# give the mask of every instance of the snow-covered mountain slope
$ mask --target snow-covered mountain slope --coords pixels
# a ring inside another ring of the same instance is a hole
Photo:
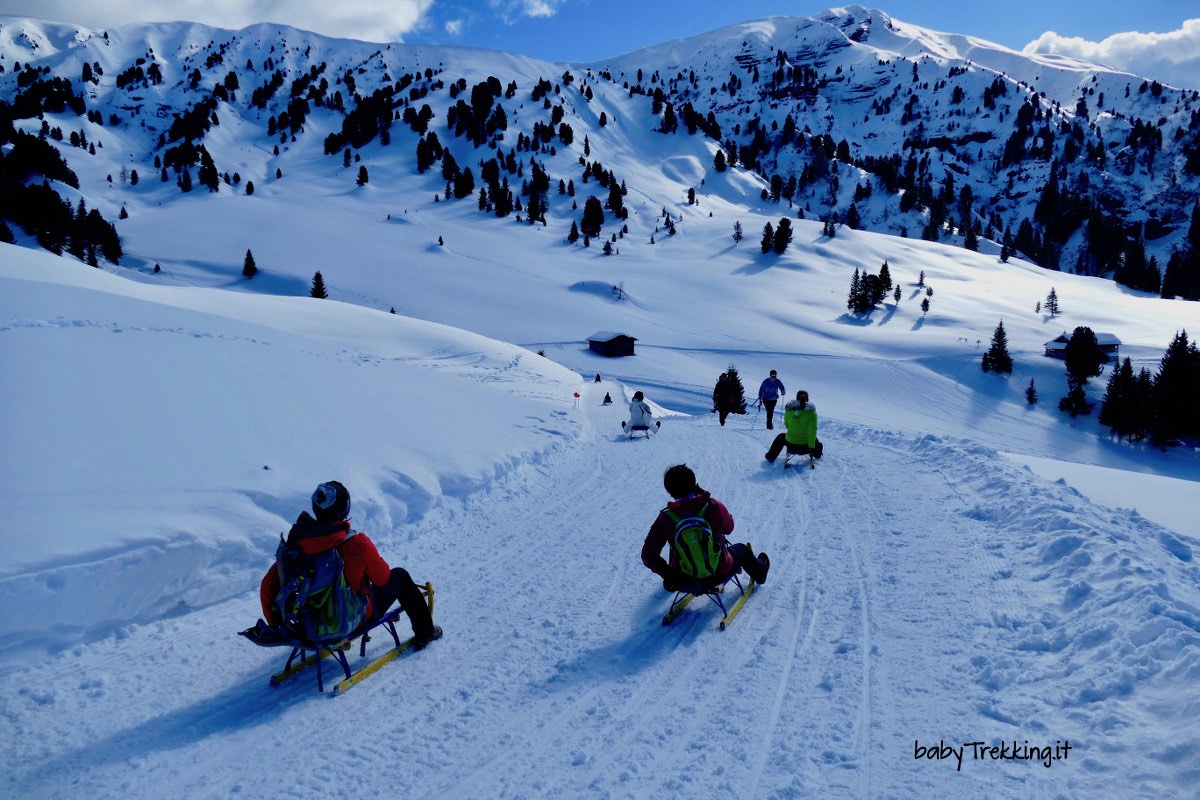
[[[856,195],[857,183],[870,184],[889,172],[868,160],[914,160],[936,193],[949,177],[956,193],[969,186],[975,199],[971,213],[989,239],[1000,241],[1006,227],[1015,235],[1023,218],[1044,225],[1037,203],[1051,176],[1106,213],[1114,213],[1128,224],[1150,222],[1139,234],[1164,267],[1200,190],[1195,169],[1183,166],[1197,133],[1195,87],[1167,88],[1149,76],[1135,76],[1062,56],[1028,55],[977,38],[939,32],[904,23],[877,9],[850,6],[807,17],[778,17],[751,22],[628,54],[596,65],[620,85],[641,85],[652,91],[649,75],[670,86],[666,96],[677,104],[691,101],[702,115],[712,108],[724,136],[745,143],[756,126],[766,130],[762,174],[802,178],[796,203],[812,215],[844,214],[854,203],[871,229],[920,235],[923,219],[898,212],[894,202],[865,201]],[[812,165],[808,139],[779,147],[789,116],[798,131],[847,142],[850,160],[867,171],[843,173],[840,187],[819,179],[805,192],[804,168]],[[1061,241],[1053,253],[1027,254],[1069,271],[1096,255],[1084,241]],[[962,244],[964,234],[938,231],[942,239]],[[952,207],[949,214],[962,230],[965,218]],[[1033,115],[1025,122],[1020,108],[1032,102]]]
[[[154,203],[180,199],[173,189],[183,165],[167,154],[187,141],[205,148],[231,194],[274,184],[277,169],[290,180],[299,161],[353,186],[359,165],[368,168],[378,191],[383,170],[398,208],[446,189],[439,159],[415,186],[394,180],[393,169],[410,178],[418,138],[401,113],[429,107],[428,125],[459,165],[477,172],[494,151],[523,163],[507,175],[515,190],[530,179],[527,152],[535,156],[551,178],[606,196],[582,184],[583,163],[599,164],[654,208],[668,208],[715,177],[715,151],[768,184],[774,202],[758,204],[763,184],[736,197],[747,211],[847,220],[873,230],[965,244],[971,228],[979,240],[1005,241],[1042,266],[1110,277],[1121,264],[1112,242],[1143,248],[1163,272],[1172,253],[1184,245],[1189,220],[1200,194],[1200,93],[1062,57],[1029,56],[982,40],[915,27],[876,9],[852,5],[807,17],[777,17],[737,25],[587,65],[554,64],[492,51],[335,40],[276,24],[229,31],[189,23],[131,25],[105,32],[6,16],[0,23],[0,97],[16,97],[34,77],[67,79],[85,99],[89,117],[44,115],[64,135],[77,130],[106,149],[93,157],[66,149],[89,208],[102,208],[109,219],[135,199],[122,191],[131,169],[142,177],[135,197],[160,187]],[[654,151],[637,146],[626,161],[613,152],[646,139],[668,138],[676,149],[696,151],[695,167],[674,174],[669,192],[639,179],[636,164],[652,161]],[[474,86],[494,78],[503,118],[473,145],[448,118],[456,104],[474,105]],[[547,224],[561,236],[579,212],[551,205]],[[667,105],[681,121],[676,133],[661,134]],[[159,187],[157,161],[170,160],[168,180]],[[353,164],[341,168],[342,149],[353,150]],[[560,137],[563,123],[574,131],[573,144]],[[391,114],[375,108],[384,95]],[[17,125],[37,131],[39,119]]]

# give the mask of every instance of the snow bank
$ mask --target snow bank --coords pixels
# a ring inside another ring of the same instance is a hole
[[[580,434],[571,406],[580,377],[535,353],[458,330],[335,302],[139,285],[44,254],[6,246],[0,273],[0,370],[14,377],[2,400],[6,445],[0,468],[9,502],[1,532],[0,603],[9,611],[0,622],[0,641],[62,641],[230,597],[251,588],[272,558],[278,535],[307,504],[313,485],[334,477],[352,488],[355,523],[386,532],[410,526],[445,496],[469,493],[522,463],[534,462]]]

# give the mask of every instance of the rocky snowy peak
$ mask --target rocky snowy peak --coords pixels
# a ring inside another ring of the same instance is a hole
[[[939,32],[902,22],[877,9],[851,5],[808,17],[776,17],[742,24],[627,54],[598,66],[621,85],[653,92],[656,79],[666,83],[665,100],[715,112],[722,136],[739,146],[751,145],[754,168],[769,181],[778,175],[788,196],[812,214],[845,219],[851,205],[866,227],[965,245],[969,218],[977,237],[1011,245],[1033,261],[1051,268],[1110,276],[1118,269],[1101,251],[1135,246],[1158,258],[1161,267],[1181,247],[1200,184],[1200,93],[1173,88],[1155,80],[1058,55],[1027,55],[979,38]],[[831,181],[811,151],[814,137],[839,144],[839,152],[858,169]],[[864,200],[867,186],[881,179],[889,193],[898,191],[915,199],[920,219],[903,213],[909,204]],[[971,189],[971,203],[951,209],[964,188]],[[1103,230],[1120,230],[1116,242],[1103,239]],[[798,198],[789,192],[797,177],[802,187]],[[802,191],[816,182],[820,191]]]
[[[94,33],[82,28],[55,23],[9,16],[0,16],[0,55],[6,63],[16,60],[46,59],[85,41]]]

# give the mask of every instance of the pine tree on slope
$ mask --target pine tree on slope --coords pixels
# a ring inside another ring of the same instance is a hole
[[[328,295],[321,272],[317,270],[313,277],[310,292],[310,297],[321,299],[327,299]]]
[[[984,354],[982,358],[982,367],[984,372],[994,371],[998,374],[1011,374],[1013,366],[1013,361],[1007,350],[1007,339],[1002,320],[995,329],[989,349]]]

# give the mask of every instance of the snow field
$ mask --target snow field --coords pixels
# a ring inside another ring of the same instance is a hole
[[[437,797],[652,796],[734,792],[766,797],[823,796],[965,797],[1000,791],[1007,796],[1102,795],[1114,780],[1165,796],[1185,796],[1193,776],[1185,763],[1198,744],[1176,690],[1195,678],[1200,647],[1194,601],[1198,590],[1180,539],[1126,513],[1091,508],[1069,487],[1041,481],[984,449],[943,437],[891,435],[832,420],[821,427],[828,454],[814,471],[769,467],[760,459],[768,434],[737,415],[722,429],[713,415],[669,419],[649,442],[619,434],[624,405],[599,406],[608,382],[585,385],[577,418],[583,438],[543,460],[521,463],[480,491],[445,500],[396,532],[372,532],[385,556],[437,587],[436,615],[447,637],[419,655],[403,658],[336,701],[316,694],[311,673],[273,691],[265,682],[286,654],[249,647],[232,633],[257,615],[256,593],[146,625],[12,671],[17,691],[0,700],[0,727],[14,746],[8,788],[26,797],[151,796],[166,780],[188,797],[263,796],[263,779],[292,797],[319,797],[330,774],[355,774],[360,792],[421,791]],[[727,632],[717,631],[718,610],[697,601],[668,629],[658,624],[670,598],[637,560],[642,536],[662,503],[661,471],[673,462],[686,462],[736,517],[734,537],[772,555],[772,573]],[[912,759],[913,742],[1015,739],[1040,746],[1069,738],[1072,760],[1053,764],[927,762]],[[291,740],[318,729],[338,746],[297,753]],[[1171,583],[1183,599],[1133,578],[1148,573]]]

